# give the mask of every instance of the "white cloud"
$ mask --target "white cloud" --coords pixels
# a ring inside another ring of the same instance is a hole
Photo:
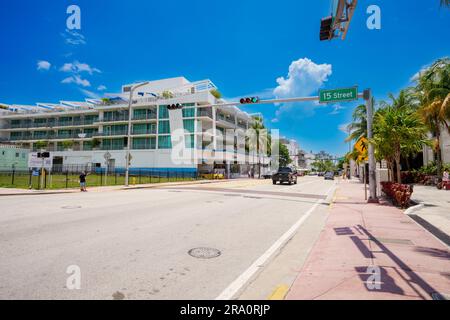
[[[107,89],[107,87],[103,85],[99,85],[101,86],[98,86],[97,90],[99,91],[103,91]]]
[[[317,64],[307,58],[304,58],[294,61],[290,64],[287,78],[281,77],[277,79],[278,86],[273,90],[273,94],[278,98],[286,98],[316,95],[318,90],[328,79],[332,72],[332,65],[328,64]],[[298,119],[311,116],[314,114],[314,109],[318,106],[322,106],[317,103],[314,102],[310,103],[297,103],[281,104],[279,108],[275,113],[275,118],[272,122],[279,122],[280,118],[290,118],[294,117]]]
[[[67,29],[66,28],[65,33],[61,33],[61,35],[65,40],[66,44],[73,45],[85,45],[86,43],[85,37],[80,33],[75,31],[72,31]]]
[[[65,72],[70,72],[76,74],[86,72],[91,75],[95,72],[98,73],[102,73],[99,69],[91,67],[89,64],[85,63],[81,63],[78,61],[74,61],[71,63],[65,63],[60,69],[60,71]]]
[[[48,71],[50,69],[51,65],[51,63],[47,61],[43,60],[41,60],[37,62],[37,70],[43,70]]]
[[[277,79],[278,86],[273,90],[276,97],[284,98],[309,95],[318,90],[332,73],[332,66],[329,64],[317,64],[307,58],[302,58],[291,63],[287,78],[281,77]]]
[[[79,76],[78,75],[74,75],[66,78],[62,80],[62,83],[67,84],[74,83],[78,85],[80,85],[84,87],[90,87],[91,85],[89,81],[85,79],[83,79]]]

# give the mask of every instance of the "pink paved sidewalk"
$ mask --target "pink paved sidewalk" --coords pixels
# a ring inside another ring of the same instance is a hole
[[[400,210],[385,203],[375,204],[367,204],[364,200],[364,190],[362,185],[354,181],[341,181],[325,227],[288,294],[285,299],[432,299],[432,294],[437,292],[446,295],[450,293],[450,253],[448,248],[431,234],[413,221]],[[368,289],[366,280],[370,277],[366,270],[370,266],[378,266],[381,274],[380,289]]]

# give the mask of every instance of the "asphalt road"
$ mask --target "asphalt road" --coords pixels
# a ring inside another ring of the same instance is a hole
[[[254,262],[267,256],[269,248],[281,243],[280,238],[306,215],[314,214],[313,208],[333,190],[334,182],[315,177],[299,178],[299,185],[272,185],[270,180],[240,180],[203,185],[193,185],[168,188],[48,195],[31,195],[0,198],[0,299],[214,299],[223,295],[227,288],[245,285],[245,273]],[[66,272],[69,266],[78,266],[82,277],[80,290],[69,290],[66,285],[69,276]],[[219,257],[208,259],[194,258],[188,254],[189,250],[200,247],[217,248],[221,253]]]

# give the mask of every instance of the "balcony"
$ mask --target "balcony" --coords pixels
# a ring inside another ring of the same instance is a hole
[[[124,115],[122,116],[108,116],[103,118],[103,120],[98,120],[98,122],[114,122],[127,121],[129,120],[129,116],[128,115]]]
[[[95,119],[90,119],[92,120],[88,120],[60,121],[54,121],[39,123],[17,123],[4,127],[7,129],[20,129],[41,128],[65,127],[74,126],[87,126],[92,125],[99,120]]]
[[[132,130],[132,135],[156,135],[156,129],[154,130]]]
[[[207,117],[212,119],[213,117],[212,113],[212,109],[210,108],[198,108],[197,113],[197,117]]]
[[[235,125],[235,117],[231,115],[227,115],[219,113],[217,113],[216,117],[217,121],[223,121],[233,125]]]
[[[113,136],[126,136],[128,135],[128,131],[126,130],[121,130],[117,131],[109,132],[96,133],[92,136],[104,137]]]
[[[150,113],[152,114],[140,115],[134,115],[132,118],[132,120],[137,121],[154,120],[158,119],[156,113]]]

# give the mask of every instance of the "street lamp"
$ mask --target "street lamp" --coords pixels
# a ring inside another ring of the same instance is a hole
[[[130,156],[131,134],[131,126],[132,114],[131,110],[133,95],[134,91],[139,88],[148,84],[150,82],[146,82],[140,83],[135,85],[130,88],[129,102],[128,107],[128,111],[129,115],[128,120],[127,144],[126,151],[125,182],[125,186],[129,186],[129,168]]]

